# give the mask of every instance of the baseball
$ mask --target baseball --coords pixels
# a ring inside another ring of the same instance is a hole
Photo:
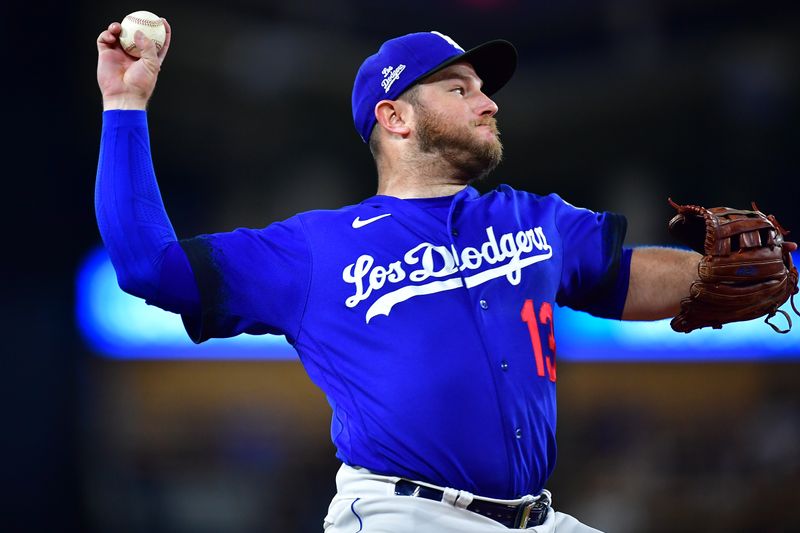
[[[121,23],[122,30],[119,37],[120,43],[125,51],[132,56],[137,57],[141,57],[141,51],[136,45],[134,41],[134,35],[137,30],[141,30],[145,36],[154,41],[158,51],[163,47],[166,37],[166,29],[161,18],[155,14],[147,11],[137,11],[127,15]]]

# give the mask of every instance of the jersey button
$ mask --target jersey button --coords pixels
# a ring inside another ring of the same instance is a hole
[[[482,299],[479,302],[481,309],[486,310],[488,309],[488,303],[486,300]]]
[[[457,229],[452,229],[451,234],[456,237],[457,237],[459,233],[458,233]]]
[[[508,370],[508,363],[506,360],[502,360],[500,364],[500,366],[501,370],[506,371]]]
[[[517,439],[521,439],[522,437],[522,432],[521,428],[516,428],[515,432],[515,436]]]

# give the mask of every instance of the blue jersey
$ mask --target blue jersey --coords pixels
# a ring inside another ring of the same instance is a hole
[[[341,461],[379,473],[412,478],[500,499],[539,492],[555,466],[556,389],[557,367],[553,308],[556,303],[619,319],[627,289],[630,256],[621,251],[626,222],[622,216],[576,208],[555,195],[539,196],[503,186],[482,196],[470,186],[447,200],[439,214],[412,201],[379,195],[340,210],[306,212],[259,230],[243,229],[181,241],[199,286],[202,314],[183,317],[188,332],[196,342],[243,333],[283,333],[296,349],[311,379],[324,391],[333,409],[331,435]]]

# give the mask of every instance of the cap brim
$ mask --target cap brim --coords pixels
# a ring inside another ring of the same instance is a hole
[[[419,77],[414,83],[418,83],[436,72],[458,62],[469,62],[483,82],[482,91],[488,95],[492,95],[503,87],[511,78],[516,70],[517,62],[517,49],[508,41],[499,39],[487,42],[473,48],[460,55],[450,58]]]

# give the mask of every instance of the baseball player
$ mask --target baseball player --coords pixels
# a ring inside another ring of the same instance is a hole
[[[164,209],[150,156],[146,107],[171,41],[168,23],[167,41],[160,51],[141,34],[135,35],[142,59],[126,56],[119,44],[120,25],[115,22],[98,36],[98,81],[105,106],[95,196],[98,226],[123,290],[180,315],[193,341],[243,334],[283,334],[296,350],[311,379],[325,392],[332,408],[331,436],[342,464],[336,479],[337,490],[323,523],[326,533],[389,532],[487,532],[515,529],[568,532],[597,531],[556,510],[545,485],[555,465],[557,355],[553,306],[558,304],[616,319],[658,319],[675,315],[697,272],[699,253],[661,248],[624,249],[625,217],[575,207],[554,194],[542,196],[502,186],[482,196],[469,184],[490,172],[503,156],[491,96],[512,77],[518,56],[508,41],[491,41],[467,51],[441,32],[413,33],[386,41],[358,70],[351,95],[355,128],[376,159],[378,194],[358,204],[331,211],[310,211],[260,229],[245,229],[178,240]]]

